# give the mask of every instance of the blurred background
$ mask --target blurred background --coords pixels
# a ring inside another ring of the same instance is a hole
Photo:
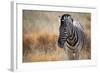
[[[91,13],[87,13],[71,12],[60,12],[44,11],[27,10],[23,10],[23,62],[29,62],[46,61],[53,61],[68,60],[67,57],[67,56],[64,51],[63,48],[58,47],[57,42],[58,37],[59,33],[60,20],[60,16],[62,16],[64,14],[70,14],[74,20],[78,21],[83,27],[84,28],[85,38],[85,44],[82,50],[81,49],[80,58],[82,60],[87,59],[91,59]]]

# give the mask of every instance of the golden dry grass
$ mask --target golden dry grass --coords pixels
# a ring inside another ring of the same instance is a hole
[[[85,13],[69,12],[57,12],[41,11],[27,10],[23,10],[23,62],[29,62],[46,61],[54,61],[63,60],[67,60],[67,56],[64,51],[63,48],[59,48],[57,44],[58,34],[59,36],[59,30],[60,22],[58,20],[60,15],[67,13],[65,14],[70,14],[73,18],[81,23],[84,29],[85,37],[85,43],[83,48],[80,53],[80,59],[91,59],[91,14],[89,13]]]
[[[53,33],[41,32],[37,32],[39,33],[30,33],[24,34],[23,45],[24,49],[23,47],[23,62],[32,62],[47,61],[54,61],[67,60],[67,56],[64,51],[63,48],[59,48],[57,45],[57,43],[58,35],[57,35]],[[91,50],[88,48],[92,48],[90,46],[90,41],[88,37],[87,36],[86,41],[87,41],[85,45],[80,54],[80,59],[90,59],[91,57]]]
[[[60,55],[59,54],[61,53],[57,53],[62,51],[64,50],[59,48],[58,50],[57,43],[56,44],[57,40],[57,35],[56,35],[52,33],[53,34],[49,34],[45,32],[46,33],[40,32],[38,33],[24,34],[23,45],[24,46],[23,51],[24,60],[27,59],[29,59],[33,61],[40,61],[55,60],[60,60]]]

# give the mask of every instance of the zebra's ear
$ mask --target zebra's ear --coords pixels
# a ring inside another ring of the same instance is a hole
[[[59,23],[61,20],[61,16],[59,14],[58,19]]]
[[[61,18],[61,16],[57,16],[60,18]]]

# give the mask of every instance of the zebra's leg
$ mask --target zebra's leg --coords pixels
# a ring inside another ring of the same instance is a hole
[[[74,54],[74,60],[79,60],[79,53],[80,55],[79,51],[76,51]]]
[[[72,51],[68,51],[68,54],[69,60],[74,60],[74,56]]]
[[[70,60],[74,60],[79,59],[79,54],[78,50],[72,50],[67,47],[66,46],[66,42],[64,45],[64,50],[66,54],[67,59]]]
[[[74,53],[69,51],[68,54],[69,61],[70,60],[79,60],[79,52],[78,51]]]
[[[72,50],[66,49],[65,52],[67,56],[67,59],[70,60],[79,60],[79,50],[78,50],[74,52]]]
[[[65,51],[66,57],[68,60],[74,60],[73,52],[68,49],[63,50]]]

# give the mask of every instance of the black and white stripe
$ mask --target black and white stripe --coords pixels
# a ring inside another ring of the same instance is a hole
[[[81,25],[82,24],[77,23],[79,22],[74,21],[72,17],[70,16],[72,15],[67,14],[63,14],[65,15],[62,15],[60,23],[62,23],[60,25],[59,32],[59,36],[58,43],[59,47],[64,48],[65,52],[66,50],[68,54],[69,52],[69,59],[79,59],[79,53],[83,46],[84,42],[84,34],[83,29]]]

